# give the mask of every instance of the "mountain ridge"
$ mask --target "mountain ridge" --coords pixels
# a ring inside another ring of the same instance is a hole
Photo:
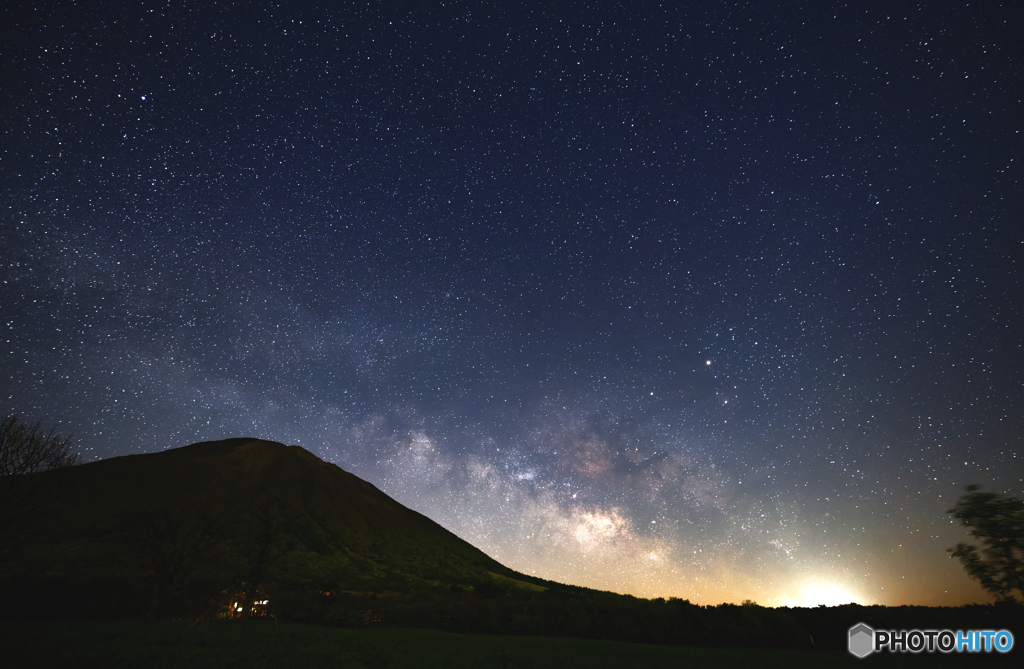
[[[273,499],[288,522],[284,531],[291,546],[291,563],[285,571],[299,581],[399,583],[411,580],[471,588],[474,582],[512,581],[544,583],[509,569],[425,515],[400,504],[372,484],[298,446],[250,437],[196,443],[153,453],[131,454],[78,465],[65,471],[66,492],[20,565],[10,565],[16,573],[44,571],[77,580],[134,571],[122,542],[125,524],[137,525],[147,517],[201,506],[217,518],[238,518],[260,500]]]

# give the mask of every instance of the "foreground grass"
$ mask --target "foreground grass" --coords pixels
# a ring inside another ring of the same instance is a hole
[[[956,661],[958,666],[1004,664],[995,656],[873,655],[861,661],[846,653],[715,649],[659,646],[561,638],[463,635],[417,629],[339,629],[310,625],[282,623],[277,630],[271,621],[252,621],[243,626],[240,622],[203,621],[193,625],[188,621],[162,621],[147,630],[137,622],[9,623],[0,628],[0,656],[4,667],[152,668],[203,667],[288,668],[302,669],[461,668],[541,669],[546,668],[717,667],[801,667],[932,666]]]

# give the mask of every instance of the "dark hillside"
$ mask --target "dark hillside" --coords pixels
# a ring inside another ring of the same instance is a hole
[[[219,549],[215,566],[193,567],[194,573],[180,574],[172,586],[205,579],[228,587],[231,581],[245,580],[238,576],[243,527],[256,508],[271,503],[283,527],[272,548],[279,554],[269,566],[274,582],[305,590],[375,590],[423,585],[464,590],[509,587],[510,583],[526,587],[525,577],[508,569],[426,517],[394,501],[371,484],[297,447],[251,438],[199,443],[158,453],[124,456],[78,466],[67,471],[62,496],[37,523],[33,542],[2,566],[10,581],[29,579],[73,584],[64,588],[110,589],[113,582],[123,589],[145,591],[148,573],[139,557],[139,546],[149,534],[165,532],[161,527],[181,527],[202,516],[215,528]]]

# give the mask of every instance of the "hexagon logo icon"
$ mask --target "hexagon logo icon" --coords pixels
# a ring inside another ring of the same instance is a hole
[[[859,623],[849,630],[848,646],[849,652],[859,658],[863,658],[873,651],[874,639],[874,629],[863,623]]]

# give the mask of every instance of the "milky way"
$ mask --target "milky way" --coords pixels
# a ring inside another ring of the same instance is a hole
[[[679,596],[696,602],[950,604],[988,600],[944,551],[966,535],[945,514],[967,483],[1018,496],[1024,493],[1021,290],[1024,20],[1013,4],[794,3],[781,9],[758,3],[326,3],[186,5],[138,2],[26,5],[2,10],[0,408],[73,431],[84,460],[172,448],[203,440],[249,435],[299,445],[361,477],[517,570],[551,579],[650,597]]]

